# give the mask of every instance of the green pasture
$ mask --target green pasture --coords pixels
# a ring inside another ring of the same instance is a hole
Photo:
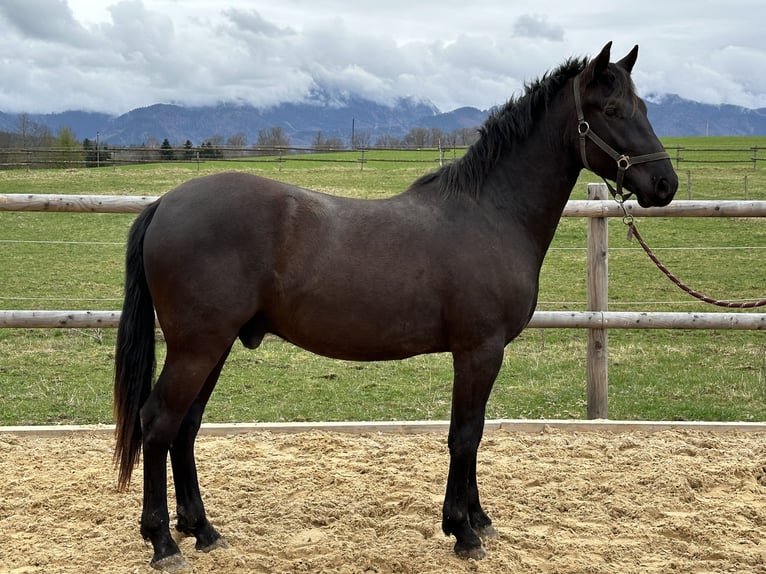
[[[671,156],[676,167],[681,170],[693,165],[745,165],[749,163],[751,168],[755,157],[757,165],[766,166],[766,137],[746,137],[665,138],[663,142]]]
[[[447,355],[423,356],[400,362],[350,363],[317,357],[271,337],[255,352],[236,345],[206,414],[208,421],[262,421],[440,419],[449,417],[452,359]],[[610,332],[610,417],[616,419],[766,420],[766,340],[763,332],[652,330],[614,330]],[[124,241],[134,215],[0,212],[0,309],[119,309],[121,305]],[[0,193],[36,193],[158,195],[193,177],[227,169],[248,171],[333,194],[370,198],[383,197],[405,189],[410,182],[438,166],[438,150],[410,152],[366,152],[352,151],[291,158],[256,158],[252,161],[163,164],[68,170],[0,171]],[[114,330],[0,329],[0,425],[111,422],[111,395]],[[766,222],[756,219],[642,218],[637,223],[643,235],[672,270],[696,288],[716,297],[737,299],[766,298]],[[505,363],[488,406],[488,416],[502,418],[583,418],[585,414],[585,330],[529,329],[506,349]],[[717,309],[693,301],[664,278],[635,243],[628,243],[620,220],[610,221],[610,310],[713,312]],[[564,218],[543,267],[539,308],[545,310],[585,310],[586,258],[586,219]],[[679,199],[686,199],[689,188],[693,199],[744,199],[766,199],[766,164],[679,163]],[[766,145],[766,138],[690,138],[664,141],[668,147],[735,149]],[[584,172],[571,198],[585,199],[586,184],[598,178]],[[703,153],[709,159],[730,157],[730,150]]]

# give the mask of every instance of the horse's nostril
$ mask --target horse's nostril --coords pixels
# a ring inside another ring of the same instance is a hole
[[[663,177],[654,177],[654,190],[657,195],[664,196],[670,192],[670,185],[667,179]]]
[[[658,176],[652,178],[654,193],[653,205],[660,207],[668,204],[672,199],[675,194],[677,187],[677,181],[673,178],[669,178]]]

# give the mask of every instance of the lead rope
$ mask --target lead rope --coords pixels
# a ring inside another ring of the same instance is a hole
[[[668,279],[682,290],[693,297],[703,302],[720,307],[741,309],[756,308],[766,305],[766,299],[746,301],[719,300],[706,296],[690,287],[684,283],[665,266],[657,257],[641,236],[635,224],[634,217],[627,210],[624,205],[624,200],[615,198],[617,202],[620,206],[624,214],[622,221],[628,228],[628,233],[627,237],[628,241],[635,237],[644,251],[655,265],[665,274]]]

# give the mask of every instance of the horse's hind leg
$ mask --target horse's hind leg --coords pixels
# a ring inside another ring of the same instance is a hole
[[[225,541],[207,519],[199,487],[194,452],[194,445],[201,423],[203,412],[218,379],[229,352],[230,348],[224,354],[208,377],[202,390],[188,412],[182,423],[170,449],[171,462],[173,471],[177,505],[177,523],[176,527],[178,531],[196,538],[196,549],[205,552],[227,545]]]
[[[231,340],[216,354],[211,354],[211,344],[206,347],[192,345],[187,341],[185,345],[168,345],[167,357],[157,382],[141,412],[144,458],[144,501],[141,522],[141,535],[152,543],[154,553],[151,563],[155,568],[171,571],[180,570],[185,564],[178,547],[170,534],[167,501],[167,458],[170,447],[174,442],[190,410],[205,387],[206,382],[231,345]]]

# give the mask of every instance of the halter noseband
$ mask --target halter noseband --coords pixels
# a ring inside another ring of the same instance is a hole
[[[584,119],[579,88],[580,80],[580,74],[574,78],[574,96],[577,115],[581,157],[584,167],[593,172],[587,160],[586,149],[586,136],[616,162],[617,166],[616,189],[612,187],[606,179],[602,177],[613,196],[620,202],[629,198],[632,192],[623,193],[622,185],[625,173],[632,165],[665,159],[670,159],[670,155],[665,151],[631,157],[626,154],[620,154],[592,131],[588,122]]]

